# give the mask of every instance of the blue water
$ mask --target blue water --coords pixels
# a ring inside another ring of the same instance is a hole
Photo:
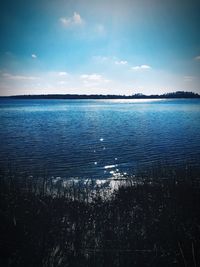
[[[136,100],[13,100],[0,100],[0,169],[5,171],[11,168],[17,172],[40,176],[45,175],[52,176],[88,178],[98,178],[111,177],[117,174],[134,174],[138,167],[147,168],[151,166],[165,165],[179,167],[200,165],[200,100]]]

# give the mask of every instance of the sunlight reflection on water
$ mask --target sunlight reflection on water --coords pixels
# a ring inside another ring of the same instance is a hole
[[[200,100],[140,99],[119,99],[117,100],[85,100],[79,101],[59,100],[0,101],[0,145],[1,149],[0,166],[1,170],[14,169],[21,173],[26,173],[41,176],[45,173],[49,176],[53,175],[67,178],[74,177],[101,179],[135,174],[138,166],[143,168],[160,165],[186,166],[188,163],[192,166],[199,164],[200,152]]]

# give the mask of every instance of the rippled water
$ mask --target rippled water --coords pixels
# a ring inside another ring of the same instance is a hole
[[[113,177],[116,173],[125,174],[134,174],[138,166],[145,168],[161,164],[173,166],[200,165],[200,100],[96,100],[13,100],[0,100],[0,164],[1,170],[13,169],[21,173],[27,173],[31,175],[43,175],[67,177],[97,178]]]

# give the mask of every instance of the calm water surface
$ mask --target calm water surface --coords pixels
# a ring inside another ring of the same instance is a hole
[[[85,100],[0,100],[0,168],[4,171],[11,168],[20,173],[27,173],[31,175],[40,175],[59,176],[69,178],[75,177],[84,178],[100,178],[111,177],[116,174],[134,174],[139,166],[145,168],[161,164],[180,167],[200,165],[200,100],[190,100],[185,100]]]

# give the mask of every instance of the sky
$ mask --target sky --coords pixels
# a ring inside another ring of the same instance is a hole
[[[0,0],[1,5],[0,12],[0,32],[1,36],[0,49],[0,95],[39,94],[112,94],[131,95],[136,93],[151,94],[160,94],[180,90],[200,93],[200,0],[194,0],[100,0],[12,0]]]

